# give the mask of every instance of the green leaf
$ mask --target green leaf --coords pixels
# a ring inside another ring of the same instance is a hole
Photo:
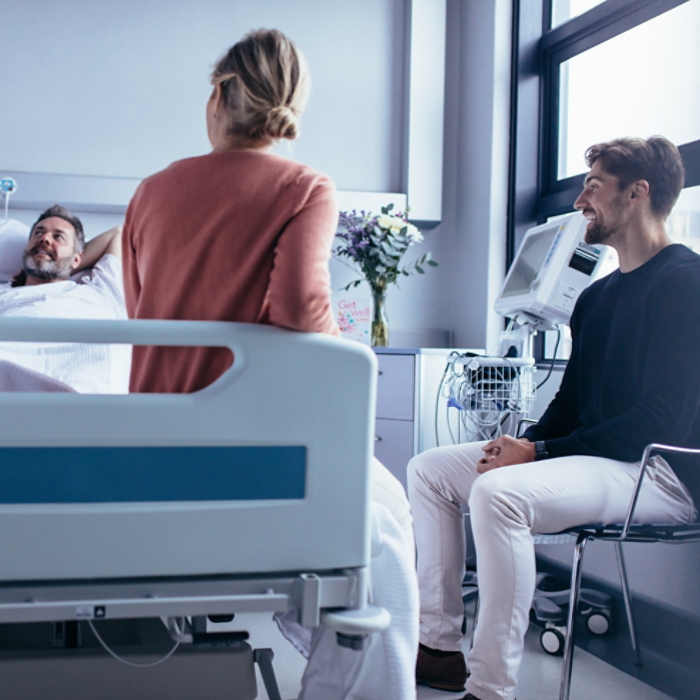
[[[388,215],[389,210],[388,207],[381,206],[381,213],[385,215]]]
[[[394,207],[394,205],[393,203],[389,203],[384,209],[386,209],[386,213],[388,214]]]
[[[420,267],[420,266],[416,264],[415,268],[418,273],[423,274],[425,273],[424,269]]]
[[[429,260],[428,259],[427,264],[433,267],[435,267],[439,266],[439,263],[433,260]]]
[[[405,268],[403,271],[402,269],[402,274],[405,276],[410,276],[410,272],[408,272]]]

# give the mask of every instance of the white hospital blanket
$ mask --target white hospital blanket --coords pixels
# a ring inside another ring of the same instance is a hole
[[[91,271],[67,281],[12,288],[8,283],[0,284],[0,317],[126,320],[121,263],[115,256],[105,255]],[[81,393],[128,393],[131,356],[131,345],[1,342],[0,347],[0,359],[56,380]],[[12,379],[6,385],[0,372],[0,391],[11,391]]]
[[[415,668],[418,645],[419,617],[419,605],[417,581],[414,567],[413,540],[385,506],[373,502],[372,509],[379,536],[379,547],[370,564],[371,602],[388,610],[391,616],[391,625],[385,631],[368,636],[363,651],[357,651],[338,645],[334,630],[321,626],[311,633],[292,621],[292,615],[276,616],[281,631],[309,660],[302,681],[302,690],[298,700],[416,700]]]
[[[0,391],[9,392],[76,392],[71,387],[44,374],[41,374],[16,364],[4,360],[0,360]]]

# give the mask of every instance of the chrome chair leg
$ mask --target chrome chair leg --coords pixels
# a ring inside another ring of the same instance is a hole
[[[578,604],[578,600],[582,571],[582,560],[587,539],[586,535],[580,535],[575,547],[568,614],[567,625],[567,633],[565,641],[563,665],[559,700],[569,700],[571,682],[576,615]]]
[[[635,666],[642,666],[641,652],[634,622],[632,604],[622,546],[622,542],[614,542],[615,546],[621,582],[626,614],[631,642],[635,657]]]

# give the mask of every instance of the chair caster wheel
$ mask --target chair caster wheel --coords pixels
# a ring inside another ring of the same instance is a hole
[[[540,637],[540,643],[544,651],[549,654],[555,656],[559,656],[563,655],[565,640],[564,635],[557,629],[553,627],[548,627],[541,632]]]
[[[599,636],[605,635],[611,630],[612,624],[612,620],[607,612],[599,610],[594,610],[587,614],[585,618],[585,623],[587,628],[590,633]]]

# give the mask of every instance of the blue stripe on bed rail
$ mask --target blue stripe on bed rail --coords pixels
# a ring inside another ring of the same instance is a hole
[[[115,502],[212,501],[277,499],[299,499],[305,497],[306,448],[301,446],[234,446],[172,447],[44,447],[39,448],[9,447],[0,448],[0,504],[99,503]]]

